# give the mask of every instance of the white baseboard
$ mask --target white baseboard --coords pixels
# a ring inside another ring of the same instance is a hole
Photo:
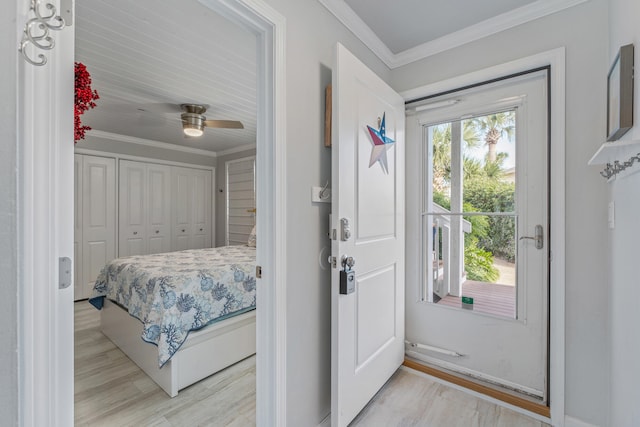
[[[583,421],[579,419],[568,416],[565,416],[565,426],[563,427],[599,427],[592,424]]]
[[[331,425],[331,413],[329,413],[322,421],[317,427],[330,427]]]

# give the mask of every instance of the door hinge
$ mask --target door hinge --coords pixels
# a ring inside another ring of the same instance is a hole
[[[256,278],[262,278],[262,267],[260,266],[256,266]]]
[[[73,13],[74,5],[73,7],[74,0],[60,0],[60,16],[64,19],[66,27],[73,25]]]

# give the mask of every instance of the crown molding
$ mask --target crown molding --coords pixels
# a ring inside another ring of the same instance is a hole
[[[390,68],[395,68],[391,65],[395,62],[395,55],[380,39],[371,29],[351,8],[344,0],[317,0],[323,5],[376,55]]]
[[[218,156],[217,152],[210,151],[196,148],[182,146],[158,141],[140,138],[92,129],[86,133],[89,136],[122,142],[165,149],[175,151],[212,157],[216,157]]]
[[[236,147],[222,151],[216,152],[217,156],[220,157],[225,156],[236,153],[246,151],[253,149],[255,150],[256,148],[256,144],[246,144],[248,145],[244,145],[237,147]]]
[[[485,37],[580,4],[590,0],[538,0],[528,5],[513,10],[483,21],[463,29],[395,54],[391,52],[388,48],[362,20],[355,13],[344,0],[318,0],[335,16],[391,69],[396,68]]]

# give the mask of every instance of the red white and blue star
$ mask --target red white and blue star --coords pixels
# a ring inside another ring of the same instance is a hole
[[[395,141],[386,136],[385,117],[386,113],[383,113],[383,117],[379,124],[379,129],[377,130],[367,125],[367,128],[371,137],[372,143],[373,145],[371,154],[369,168],[379,161],[384,173],[388,174],[388,167],[387,156],[386,154],[389,149],[393,147]]]

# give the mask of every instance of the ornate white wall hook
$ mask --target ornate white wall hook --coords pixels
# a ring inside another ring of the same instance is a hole
[[[37,59],[34,59],[29,53],[36,49],[45,50],[51,50],[55,45],[55,41],[49,34],[50,30],[62,30],[65,26],[65,21],[57,12],[56,7],[50,3],[43,3],[39,0],[31,0],[31,5],[30,10],[35,16],[26,22],[21,42],[18,50],[27,62],[36,66],[42,66],[46,64],[47,58],[41,53],[37,55]],[[48,13],[42,13],[42,8],[48,9]],[[32,48],[28,48],[31,44]]]

